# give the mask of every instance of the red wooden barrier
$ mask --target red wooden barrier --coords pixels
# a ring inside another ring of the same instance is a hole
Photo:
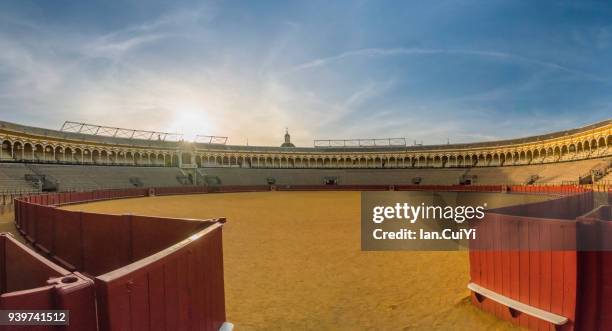
[[[81,250],[83,264],[80,269],[90,275],[99,275],[112,270],[122,267],[131,262],[130,241],[131,234],[129,220],[128,216],[87,213],[81,213],[81,232],[83,245]]]
[[[589,192],[549,201],[497,209],[486,213],[485,220],[476,225],[478,239],[470,243],[470,282],[495,293],[488,297],[482,294],[482,289],[472,291],[472,302],[480,308],[490,312],[501,318],[533,330],[555,330],[554,325],[546,320],[549,316],[537,313],[535,317],[523,311],[517,311],[507,298],[529,306],[567,318],[567,322],[556,328],[560,330],[608,330],[612,328],[612,303],[610,298],[612,285],[612,268],[602,262],[611,256],[612,243],[605,247],[612,237],[612,227],[609,206],[600,208],[594,212],[581,217],[593,208],[593,193]],[[545,219],[545,215],[551,215],[558,219]],[[590,245],[599,251],[587,251]],[[507,306],[496,301],[509,302]]]
[[[580,259],[578,276],[580,281],[578,291],[580,299],[578,325],[585,330],[612,330],[612,263],[612,231],[612,205],[602,206],[579,218],[579,229],[584,240],[588,240],[588,245],[579,254]]]
[[[489,214],[477,227],[478,236],[482,242],[474,243],[470,251],[470,261],[472,282],[506,297],[568,318],[570,322],[564,325],[563,330],[570,330],[575,317],[576,301],[576,272],[577,264],[575,248],[575,221],[542,220],[530,219],[526,217]],[[530,329],[552,329],[552,325],[529,315],[511,310],[492,300],[472,295],[473,301],[477,306],[493,313],[500,318],[510,321]]]
[[[402,191],[447,191],[470,192],[501,192],[503,188],[501,185],[395,185],[395,190]]]
[[[216,220],[204,223],[198,220],[180,220],[169,218],[136,216],[138,215],[130,215],[131,227],[130,231],[134,234],[131,239],[131,250],[132,261],[136,261],[153,254],[182,240],[206,227]],[[224,220],[217,220],[223,223]]]
[[[51,253],[51,257],[61,265],[70,270],[82,270],[83,263],[82,260],[82,247],[81,212],[72,212],[54,208],[49,210],[53,214],[54,220],[53,232],[54,234],[53,246],[48,248]]]
[[[33,208],[35,212],[36,216],[35,225],[35,233],[34,237],[35,241],[35,245],[38,249],[43,251],[44,253],[49,254],[53,244],[54,228],[53,224],[54,220],[52,209],[46,206],[38,205],[34,205]]]
[[[277,191],[385,191],[389,189],[389,185],[277,185],[276,188]]]
[[[0,309],[5,310],[70,310],[70,324],[61,330],[96,330],[96,315],[94,297],[94,283],[89,279],[77,273],[72,274],[68,271],[46,260],[24,245],[18,242],[9,234],[0,234],[0,266],[3,271],[0,281]],[[19,328],[36,331],[50,329],[44,326],[26,326]],[[18,327],[0,326],[0,330],[12,330]]]
[[[251,192],[270,191],[270,186],[268,185],[253,185],[251,186],[225,186],[217,187],[209,189],[211,193],[212,192],[223,192],[227,193],[232,192]]]
[[[63,210],[51,205],[55,203],[68,204],[112,198],[137,197],[149,194],[147,189],[60,193],[37,196],[16,200],[15,224],[35,247],[68,270],[59,268],[66,272],[80,270],[89,278],[77,274],[76,281],[87,280],[90,296],[65,291],[76,286],[62,283],[55,287],[51,285],[25,293],[10,302],[11,307],[29,307],[27,303],[39,304],[44,299],[49,301],[55,291],[66,295],[50,300],[61,305],[57,309],[69,309],[79,314],[84,308],[97,306],[99,311],[98,320],[94,312],[87,315],[83,324],[77,320],[74,325],[83,327],[77,330],[95,329],[97,324],[100,330],[139,330],[156,329],[164,324],[167,330],[187,327],[203,330],[217,330],[225,321],[221,233],[222,219],[205,221],[125,215],[109,215]],[[168,277],[176,274],[176,282],[156,282],[159,272],[150,268],[150,261],[162,266]],[[128,312],[132,319],[128,320],[118,315],[116,307],[123,307],[125,295],[129,296],[131,307]],[[189,187],[165,191],[169,194],[191,193],[203,189]],[[96,282],[100,295],[96,305],[90,278],[101,275]],[[147,288],[140,287],[142,278],[131,279],[130,276],[146,274]],[[159,297],[164,306],[155,305]],[[166,315],[161,314],[155,307],[162,308]],[[172,302],[173,297],[179,298],[181,302]],[[187,237],[180,245],[171,246]],[[114,278],[119,274],[125,274],[125,277]],[[108,320],[99,318],[108,315]]]
[[[221,224],[215,224],[201,231],[189,238],[165,250],[134,263],[96,278],[96,284],[100,322],[100,330],[148,330],[152,329],[171,330],[196,329],[201,330],[218,330],[225,321],[225,306],[223,300],[223,264],[221,236]]]
[[[512,185],[508,187],[509,191],[523,193],[545,193],[549,194],[552,193],[563,194],[567,194],[580,193],[590,191],[590,189],[574,185]]]
[[[35,207],[36,206],[34,203],[30,203],[26,205],[26,214],[25,223],[22,229],[25,231],[25,236],[27,240],[33,241],[33,237],[31,236],[35,235],[35,223],[36,215],[37,211]]]

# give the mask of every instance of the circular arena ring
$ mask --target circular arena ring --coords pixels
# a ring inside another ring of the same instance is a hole
[[[475,306],[493,314],[470,321],[477,327],[497,323],[492,316],[532,329],[550,329],[577,330],[610,329],[609,306],[612,260],[609,252],[577,251],[577,233],[581,231],[609,232],[610,206],[594,209],[593,192],[574,186],[428,186],[420,185],[316,186],[254,186],[194,187],[112,190],[56,193],[23,197],[15,200],[15,225],[43,257],[6,235],[2,237],[6,256],[3,266],[7,274],[0,303],[2,309],[67,309],[71,310],[69,330],[129,330],[180,329],[218,330],[232,327],[227,321],[224,271],[224,251],[221,240],[224,219],[201,220],[86,212],[87,205],[70,205],[117,199],[172,195],[277,191],[327,191],[404,190],[449,191],[494,193],[511,192],[545,194],[548,198],[531,203],[499,208],[488,213],[482,229],[497,246],[487,247],[485,243],[478,243],[457,260],[449,259],[440,261],[465,265],[469,260],[470,269],[461,269],[467,278],[458,280],[470,288],[472,306],[461,300],[463,312]],[[374,286],[363,290],[363,296],[371,298],[369,304],[388,311],[390,319],[405,313],[400,306],[411,299],[404,297],[378,298],[374,292],[392,283],[379,283],[385,279],[368,279]],[[329,322],[339,324],[317,325],[299,318],[289,305],[287,318],[294,318],[293,326],[287,320],[246,322],[230,313],[230,319],[249,329],[282,322],[286,326],[326,329],[350,329],[356,325],[344,325],[342,320]],[[411,259],[424,264],[436,252],[418,252],[423,256],[406,255],[395,264],[399,267]],[[516,231],[518,245],[526,242],[527,250],[510,250],[505,235],[509,230]],[[247,281],[251,275],[234,271],[225,260],[226,279]],[[247,292],[231,295],[230,308],[241,298],[255,304],[258,298]],[[415,262],[412,277],[431,269],[438,271],[457,271],[453,269],[437,269],[433,266],[418,266]],[[393,290],[402,293],[398,286],[411,287],[410,279],[393,278]],[[384,258],[370,254],[367,262],[384,271],[385,265],[376,265]],[[272,264],[285,261],[270,255],[256,262]],[[366,270],[348,270],[357,279],[372,275]],[[320,271],[332,282],[337,275],[332,269]],[[343,317],[339,309],[322,304],[324,310]],[[421,316],[428,323],[411,325],[417,328],[431,322],[440,323],[431,316]],[[325,285],[314,282],[304,288],[312,292]],[[29,277],[25,271],[36,267],[38,277]],[[563,249],[553,243],[556,238],[564,238]],[[260,231],[267,231],[278,225],[270,222]],[[224,244],[237,248],[239,240],[228,241]],[[356,309],[349,301],[334,303]],[[415,305],[426,300],[427,293],[422,293]],[[275,264],[279,275],[283,273],[283,265]],[[457,320],[470,320],[470,316],[454,316]],[[440,307],[456,304],[452,302],[438,302]],[[354,259],[335,251],[339,258]],[[439,315],[453,315],[452,311],[441,311]],[[430,284],[429,287],[443,287],[449,284]],[[419,314],[426,313],[415,306],[411,307]],[[396,260],[401,251],[397,254],[386,260]],[[228,255],[235,262],[235,255],[230,251]],[[293,264],[305,263],[298,258]],[[248,246],[257,248],[258,242]]]

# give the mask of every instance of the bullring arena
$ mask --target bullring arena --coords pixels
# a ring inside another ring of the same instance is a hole
[[[259,147],[163,140],[161,134],[151,132],[147,140],[135,130],[130,138],[101,134],[82,124],[76,131],[58,131],[0,122],[0,176],[3,210],[3,245],[1,309],[71,309],[71,329],[130,330],[231,329],[230,321],[237,330],[306,329],[310,330],[513,329],[520,327],[536,330],[604,330],[612,328],[612,260],[608,251],[578,252],[578,232],[597,230],[604,238],[611,233],[610,196],[612,148],[612,120],[572,130],[503,141],[438,146],[356,145],[301,147]],[[491,202],[490,235],[501,242],[505,240],[497,230],[510,225],[526,231],[524,240],[533,250],[514,252],[500,246],[491,251],[468,250],[443,252],[362,251],[360,245],[360,191],[467,191]],[[574,249],[560,249],[551,244],[560,238]]]

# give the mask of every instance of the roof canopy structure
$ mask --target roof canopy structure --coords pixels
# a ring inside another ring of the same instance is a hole
[[[92,135],[111,137],[133,139],[167,141],[179,141],[183,139],[183,134],[152,131],[140,130],[112,127],[76,122],[66,121],[61,127],[60,131]]]
[[[196,144],[197,143],[208,144],[222,145],[226,145],[227,141],[228,141],[228,137],[217,136],[201,135],[197,135],[195,139]]]

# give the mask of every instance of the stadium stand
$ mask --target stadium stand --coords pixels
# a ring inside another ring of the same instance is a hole
[[[585,160],[570,162],[560,162],[555,166],[552,167],[546,164],[492,168],[471,168],[469,173],[478,177],[476,183],[481,184],[507,184],[511,185],[528,184],[533,175],[537,179],[530,184],[578,184],[579,178],[593,168],[605,161],[600,159]]]
[[[26,178],[43,177],[56,184],[59,191],[85,191],[99,189],[143,187],[168,187],[197,184],[202,186],[235,185],[265,185],[269,184],[284,185],[320,185],[325,184],[356,185],[403,185],[407,184],[436,185],[474,184],[484,185],[501,184],[512,185],[535,184],[578,184],[580,178],[594,169],[604,169],[599,171],[606,171],[611,158],[558,162],[554,168],[547,164],[501,167],[449,168],[435,169],[430,168],[412,169],[267,169],[229,168],[198,168],[195,180],[178,167],[147,167],[38,164],[0,163],[0,183],[3,190],[22,191],[38,191],[38,186],[32,181]],[[611,175],[601,177],[597,182],[606,182]]]
[[[148,167],[114,166],[61,165],[9,163],[0,163],[0,192],[32,192],[41,191],[37,181],[43,177],[57,185],[56,189],[60,191],[85,191],[97,189],[112,188],[155,187],[170,187],[183,185],[191,182],[182,182],[177,179],[185,177],[184,173],[178,168]]]
[[[336,184],[346,185],[391,184],[412,184],[412,178],[427,175],[430,169],[425,170],[419,169],[336,169],[253,169],[231,168],[209,168],[200,170],[208,176],[220,178],[220,185],[264,185],[269,183],[268,179],[273,178],[276,185],[323,185],[326,178],[336,178]],[[461,169],[437,169],[437,176],[429,176],[421,183],[436,184],[458,184],[458,179],[465,170]]]
[[[603,183],[608,184],[612,183],[612,171],[609,171],[607,174],[602,177],[599,181]]]
[[[11,163],[9,164],[0,164],[0,192],[13,191],[22,191],[26,192],[31,191],[36,191],[39,189],[33,185],[32,182],[26,181],[25,176],[28,175],[34,175],[34,173],[25,166],[27,165],[16,163]]]
[[[593,182],[602,185],[608,185],[608,186],[612,184],[612,160],[607,160],[609,161],[604,163],[599,167],[591,170],[591,175],[593,179]]]
[[[610,158],[607,159],[594,159],[570,162],[560,162],[552,167],[546,164],[503,167],[450,168],[440,169],[344,169],[253,169],[231,168],[209,168],[200,170],[208,176],[219,177],[221,185],[264,185],[268,183],[268,178],[273,178],[276,185],[322,185],[326,177],[335,177],[338,184],[347,185],[364,185],[379,184],[390,185],[413,184],[413,178],[421,178],[420,184],[427,185],[447,185],[460,184],[462,178],[471,178],[471,184],[489,185],[494,184],[521,185],[528,183],[533,175],[538,177],[532,184],[577,184],[580,177],[594,167],[609,162]]]

